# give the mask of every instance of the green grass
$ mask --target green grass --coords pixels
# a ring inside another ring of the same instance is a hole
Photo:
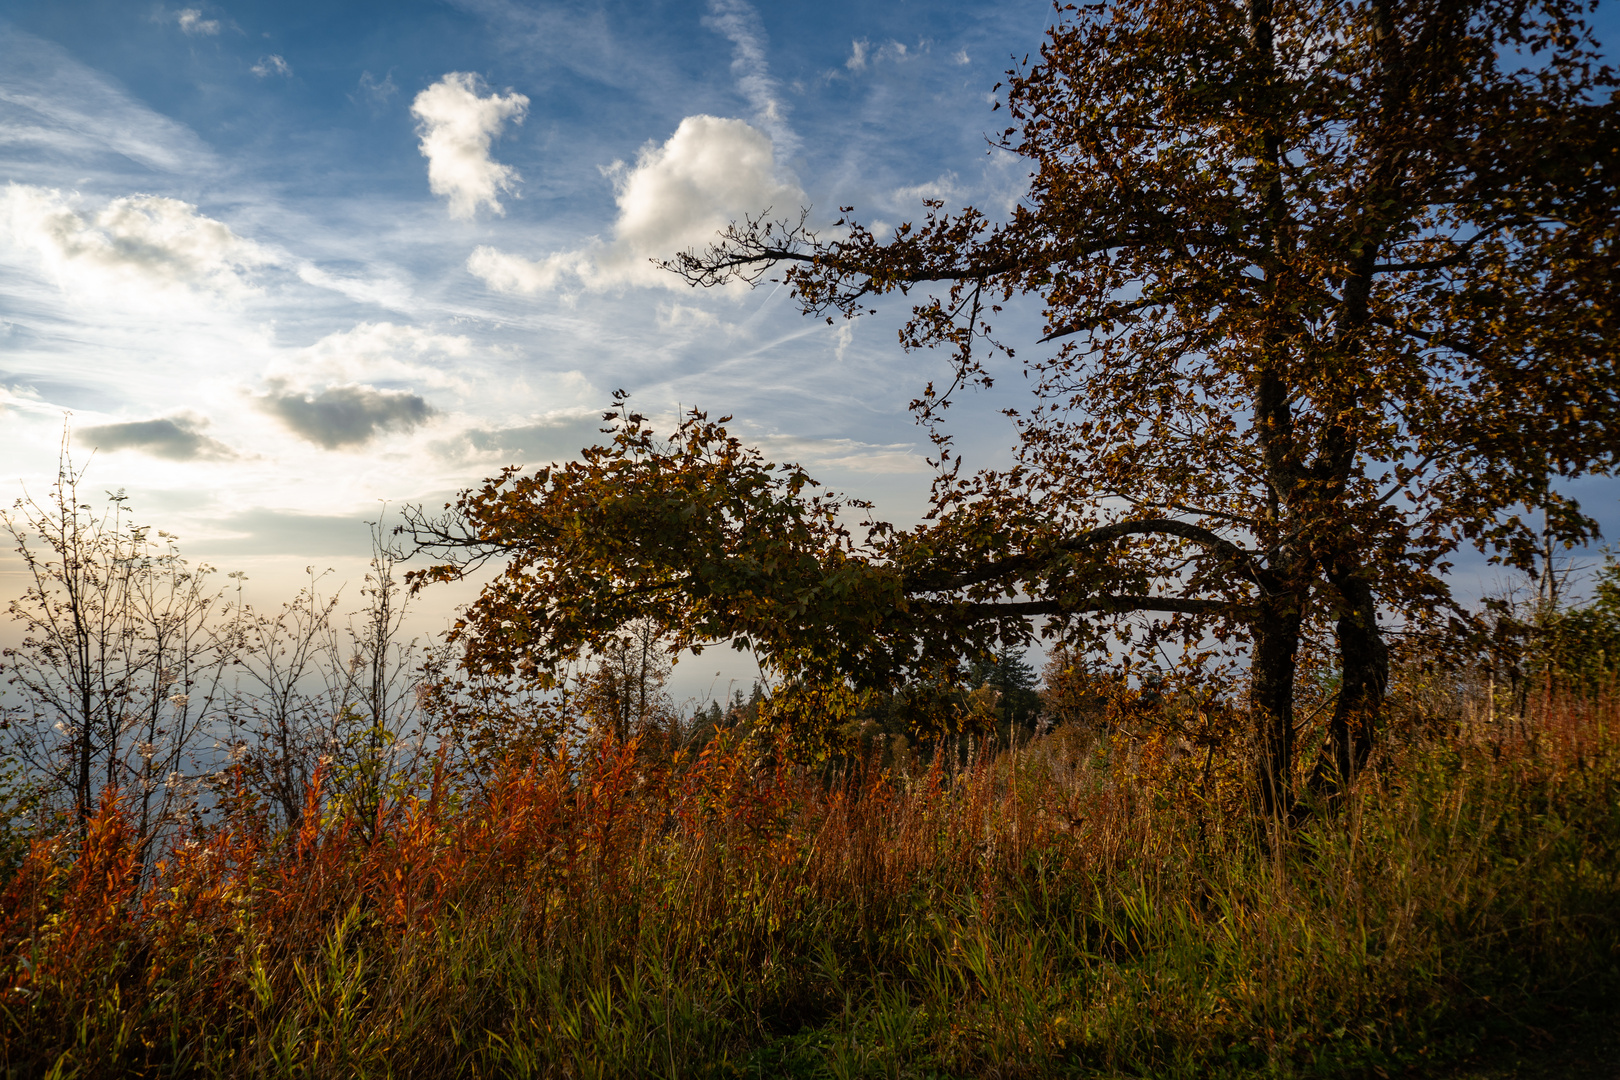
[[[1271,837],[1245,810],[1237,755],[1217,768],[1123,740],[1094,746],[1070,732],[959,771],[845,778],[764,765],[757,745],[717,746],[699,760],[667,761],[628,746],[510,768],[477,800],[440,785],[396,806],[373,844],[343,819],[279,837],[245,799],[137,880],[115,804],[106,805],[86,848],[40,837],[4,892],[0,1053],[9,1076],[792,1077],[1103,1076],[1200,1077],[1559,1076],[1606,1055],[1620,991],[1620,767],[1611,702],[1557,702],[1528,724],[1451,732],[1396,746],[1342,810],[1286,838]]]

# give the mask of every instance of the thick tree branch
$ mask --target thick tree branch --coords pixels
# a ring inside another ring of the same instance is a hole
[[[1008,557],[970,571],[934,578],[918,575],[916,587],[930,591],[952,591],[1010,576],[1044,568],[1060,556],[1088,553],[1129,535],[1157,535],[1172,536],[1196,544],[1235,567],[1240,577],[1269,592],[1275,585],[1267,571],[1256,564],[1251,553],[1208,529],[1176,519],[1149,519],[1114,523],[1090,530],[1041,550]]]
[[[1393,318],[1382,316],[1371,316],[1368,321],[1413,338],[1431,346],[1447,349],[1476,360],[1484,361],[1487,357],[1474,345],[1441,335],[1429,333],[1401,323]]]
[[[1024,617],[1041,615],[1104,614],[1124,614],[1132,612],[1159,612],[1196,615],[1225,615],[1244,619],[1251,613],[1248,607],[1226,601],[1195,598],[1124,595],[1103,595],[1072,603],[1053,599],[991,603],[970,603],[962,606],[967,614],[979,617]]]

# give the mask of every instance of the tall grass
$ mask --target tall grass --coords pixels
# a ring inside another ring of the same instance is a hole
[[[757,741],[720,739],[691,759],[618,743],[507,764],[476,798],[443,774],[365,821],[323,812],[317,785],[297,834],[277,835],[249,795],[228,792],[213,819],[192,825],[141,884],[126,805],[106,796],[86,837],[38,837],[6,885],[0,917],[0,1048],[8,1076],[1028,1076],[1121,1073],[1170,1077],[1384,1075],[1465,1056],[1490,1039],[1523,1039],[1620,996],[1620,701],[1546,699],[1524,722],[1466,724],[1394,749],[1338,812],[1285,837],[1258,825],[1218,778],[1237,764],[1063,732],[957,767],[947,753],[909,775],[856,764],[836,774],[781,765]]]

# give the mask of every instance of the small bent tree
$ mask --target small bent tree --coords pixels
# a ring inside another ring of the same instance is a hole
[[[688,642],[743,637],[787,674],[869,681],[1027,634],[1027,618],[1045,617],[1043,632],[1076,640],[1150,616],[1134,644],[1151,650],[1167,639],[1230,642],[1245,649],[1259,798],[1270,816],[1298,816],[1294,684],[1303,641],[1319,626],[1336,636],[1340,684],[1311,782],[1328,793],[1350,782],[1369,757],[1390,671],[1382,614],[1412,631],[1473,628],[1450,596],[1445,571],[1463,543],[1527,569],[1541,540],[1524,507],[1545,505],[1552,534],[1571,543],[1596,534],[1592,518],[1551,494],[1553,480],[1612,469],[1620,452],[1620,334],[1614,302],[1620,225],[1620,82],[1598,59],[1577,0],[1150,0],[1068,6],[1033,63],[1011,74],[1001,146],[1030,163],[1031,189],[1006,221],[930,202],[925,219],[881,239],[846,212],[833,238],[764,218],[734,224],[709,250],[681,254],[666,265],[700,287],[779,274],[809,314],[858,316],[885,294],[931,288],[900,333],[905,348],[940,347],[952,356],[950,388],[927,387],[912,407],[934,424],[957,386],[989,381],[1001,343],[989,321],[1015,295],[1041,298],[1050,350],[1024,361],[1034,389],[1011,470],[964,475],[937,425],[942,466],[928,522],[905,533],[872,524],[859,545],[837,524],[837,499],[806,500],[802,470],[774,471],[697,414],[664,446],[621,408],[613,444],[562,470],[504,474],[457,504],[460,517],[417,522],[443,551],[513,556],[464,624],[472,664],[542,664],[624,620],[653,616]],[[454,557],[428,576],[456,574]]]
[[[634,626],[673,653],[723,642],[754,651],[780,676],[830,681],[867,679],[903,668],[916,625],[900,628],[894,616],[904,602],[899,577],[859,549],[841,518],[844,500],[811,494],[815,483],[797,466],[770,464],[700,412],[684,417],[670,442],[659,441],[645,417],[630,411],[621,392],[615,411],[607,413],[609,445],[586,448],[580,460],[526,475],[511,467],[477,491],[464,492],[442,518],[411,509],[406,525],[419,547],[444,557],[440,565],[413,573],[413,585],[459,577],[493,558],[505,559],[505,566],[458,621],[451,635],[463,645],[462,666],[475,677],[555,686],[562,665],[619,648],[624,628]]]

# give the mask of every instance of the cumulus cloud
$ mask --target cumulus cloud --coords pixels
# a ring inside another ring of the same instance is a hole
[[[239,294],[249,288],[244,276],[249,269],[277,261],[264,248],[235,234],[226,224],[201,214],[193,204],[162,196],[134,195],[114,199],[95,214],[81,214],[70,199],[57,190],[11,183],[0,194],[0,233],[21,246],[33,249],[62,286],[98,292],[132,286],[142,296],[176,287],[204,288],[223,294]]]
[[[328,387],[315,394],[290,389],[282,382],[272,381],[269,393],[257,398],[259,407],[279,420],[296,435],[329,450],[364,444],[383,431],[411,431],[425,423],[438,412],[421,397],[409,391],[381,389],[355,384]]]
[[[724,35],[733,45],[732,69],[739,90],[753,108],[754,123],[705,115],[688,116],[661,147],[650,143],[642,149],[633,169],[618,161],[606,171],[617,187],[618,215],[611,240],[533,260],[488,246],[479,246],[468,259],[467,269],[496,291],[529,294],[551,291],[570,278],[593,291],[636,284],[675,286],[679,281],[651,264],[684,249],[707,244],[730,222],[773,209],[789,216],[807,201],[795,178],[777,166],[777,154],[790,154],[799,142],[788,124],[778,81],[770,75],[767,62],[767,37],[757,10],[744,0],[711,0],[704,24]]]
[[[385,322],[363,322],[348,330],[332,333],[280,361],[268,374],[285,385],[348,384],[387,382],[403,382],[438,387],[462,387],[463,381],[456,373],[457,363],[472,355],[473,343],[467,336],[446,334]]]
[[[530,293],[549,291],[570,275],[591,290],[635,285],[679,286],[679,280],[653,266],[649,260],[667,258],[685,248],[707,244],[732,220],[773,209],[785,215],[794,213],[806,200],[796,180],[778,169],[771,139],[745,121],[700,115],[685,118],[665,144],[645,146],[632,169],[620,165],[609,171],[616,181],[618,213],[612,240],[533,261],[488,247],[477,248],[468,261],[468,270],[498,291]]]
[[[264,78],[273,74],[289,78],[292,72],[290,66],[284,58],[276,53],[262,58],[254,65],[250,69],[252,73],[260,78]]]
[[[202,12],[196,8],[185,8],[173,13],[173,17],[183,32],[189,35],[218,35],[222,26],[218,20],[204,18]]]
[[[430,191],[448,198],[451,217],[472,218],[481,204],[498,213],[504,212],[497,194],[511,191],[520,177],[514,169],[491,159],[489,147],[508,119],[521,124],[530,100],[520,93],[479,95],[483,85],[475,74],[451,72],[416,96],[411,113],[417,118],[421,154],[428,159]]]
[[[208,424],[205,419],[189,414],[149,420],[91,426],[79,430],[77,437],[82,444],[104,451],[137,450],[156,457],[179,461],[206,460],[231,460],[240,456],[227,445],[203,433]]]

